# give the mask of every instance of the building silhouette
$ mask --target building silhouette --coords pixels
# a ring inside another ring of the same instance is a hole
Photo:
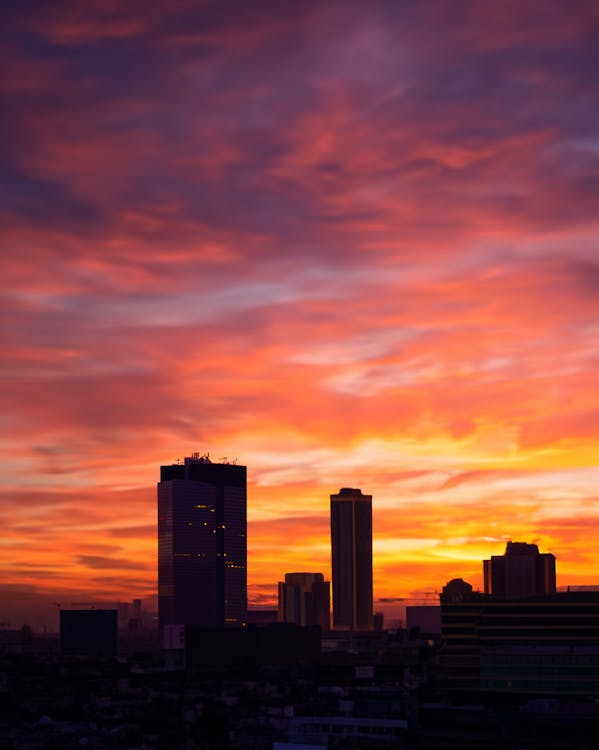
[[[284,582],[278,582],[278,622],[294,623],[301,626],[319,625],[324,633],[330,629],[330,583],[324,580],[323,573],[286,573]]]
[[[212,463],[208,457],[197,453],[178,464],[161,467],[158,488],[158,581],[159,625],[188,625],[210,627],[241,626],[245,623],[247,608],[246,467],[227,463]]]
[[[556,593],[556,560],[553,554],[547,553],[541,554],[536,544],[509,541],[504,555],[493,556],[488,560],[483,560],[484,572],[484,592],[496,597],[513,598]]]
[[[472,586],[461,579],[454,579],[445,586],[440,597],[442,648],[439,654],[439,684],[449,691],[474,690],[542,695],[572,695],[599,697],[599,591],[571,591],[506,598],[473,591]]]
[[[332,580],[333,592],[333,625],[335,629],[362,630],[371,630],[373,625],[372,547],[372,495],[362,495],[361,489],[343,488],[338,493],[330,495],[331,511]]]

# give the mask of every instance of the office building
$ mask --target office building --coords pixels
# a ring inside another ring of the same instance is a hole
[[[278,582],[278,622],[294,623],[301,626],[319,625],[323,632],[328,632],[330,625],[330,584],[321,573],[285,573],[285,582]]]
[[[505,555],[492,556],[489,560],[483,561],[484,569],[484,589],[486,594],[491,594],[495,597],[513,598],[556,593],[556,564],[555,555],[548,553],[541,554],[536,544],[509,541],[507,545]]]
[[[195,454],[181,463],[161,467],[158,488],[158,569],[159,623],[161,627],[168,625],[188,625],[209,627],[242,626],[245,622],[247,605],[246,480],[246,467],[227,463],[212,463],[208,457]]]
[[[503,598],[473,591],[471,585],[460,579],[456,579],[445,585],[441,598],[442,648],[439,655],[440,683],[448,690],[474,690],[545,695],[574,694],[599,698],[599,591],[570,591],[524,597]]]
[[[330,496],[331,512],[332,579],[333,593],[333,625],[335,629],[355,630],[371,630],[373,625],[372,547],[372,495],[362,495],[361,489],[342,488],[339,493]]]

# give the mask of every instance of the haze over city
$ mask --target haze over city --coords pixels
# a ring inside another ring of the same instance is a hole
[[[248,592],[250,606],[275,605],[277,583],[286,571],[311,569],[330,577],[329,496],[341,487],[359,487],[373,497],[374,608],[393,612],[398,599],[424,600],[456,576],[482,588],[482,560],[503,552],[507,540],[526,540],[557,556],[557,584],[592,585],[598,581],[599,306],[598,221],[599,6],[591,1],[495,2],[257,2],[82,3],[18,3],[3,12],[3,186],[0,218],[2,273],[1,396],[1,615],[18,625],[55,616],[54,603],[156,596],[156,487],[160,467],[196,451],[248,466]]]

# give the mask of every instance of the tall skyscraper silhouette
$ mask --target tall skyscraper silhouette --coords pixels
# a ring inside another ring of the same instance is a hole
[[[158,491],[158,579],[159,623],[161,627],[168,625],[193,625],[215,627],[244,625],[247,612],[246,467],[225,463],[213,463],[207,458],[195,454],[180,464],[161,466]]]
[[[321,573],[300,573],[286,573],[284,582],[278,582],[278,621],[283,622],[294,623],[301,626],[319,625],[324,633],[330,629],[330,584]]]
[[[554,555],[550,553],[540,553],[537,545],[523,542],[507,542],[505,555],[492,556],[489,560],[483,560],[484,572],[484,592],[498,597],[509,598],[556,593],[556,560]]]
[[[362,495],[361,489],[342,488],[339,493],[330,496],[331,508],[332,581],[333,591],[333,626],[337,629],[360,630],[371,630],[373,621],[372,547],[372,495]]]

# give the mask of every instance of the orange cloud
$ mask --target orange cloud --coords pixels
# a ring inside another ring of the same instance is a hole
[[[596,3],[580,2],[574,15],[561,3],[506,4],[484,11],[467,1],[458,16],[441,2],[414,8],[386,3],[290,4],[261,0],[252,4],[150,3],[142,15],[121,2],[79,4],[64,0],[25,11],[17,5],[6,13],[8,73],[0,94],[6,116],[0,153],[3,162],[0,425],[0,499],[4,521],[0,543],[1,609],[32,617],[32,602],[153,597],[156,585],[155,490],[159,466],[198,448],[248,464],[249,579],[252,602],[272,605],[276,582],[290,569],[317,569],[329,576],[328,496],[342,486],[359,486],[375,496],[375,595],[386,607],[411,596],[428,597],[454,576],[482,585],[481,559],[501,552],[507,539],[534,541],[558,558],[558,583],[594,583],[599,400],[596,387],[599,268],[597,261],[597,55],[591,30],[599,19]]]

